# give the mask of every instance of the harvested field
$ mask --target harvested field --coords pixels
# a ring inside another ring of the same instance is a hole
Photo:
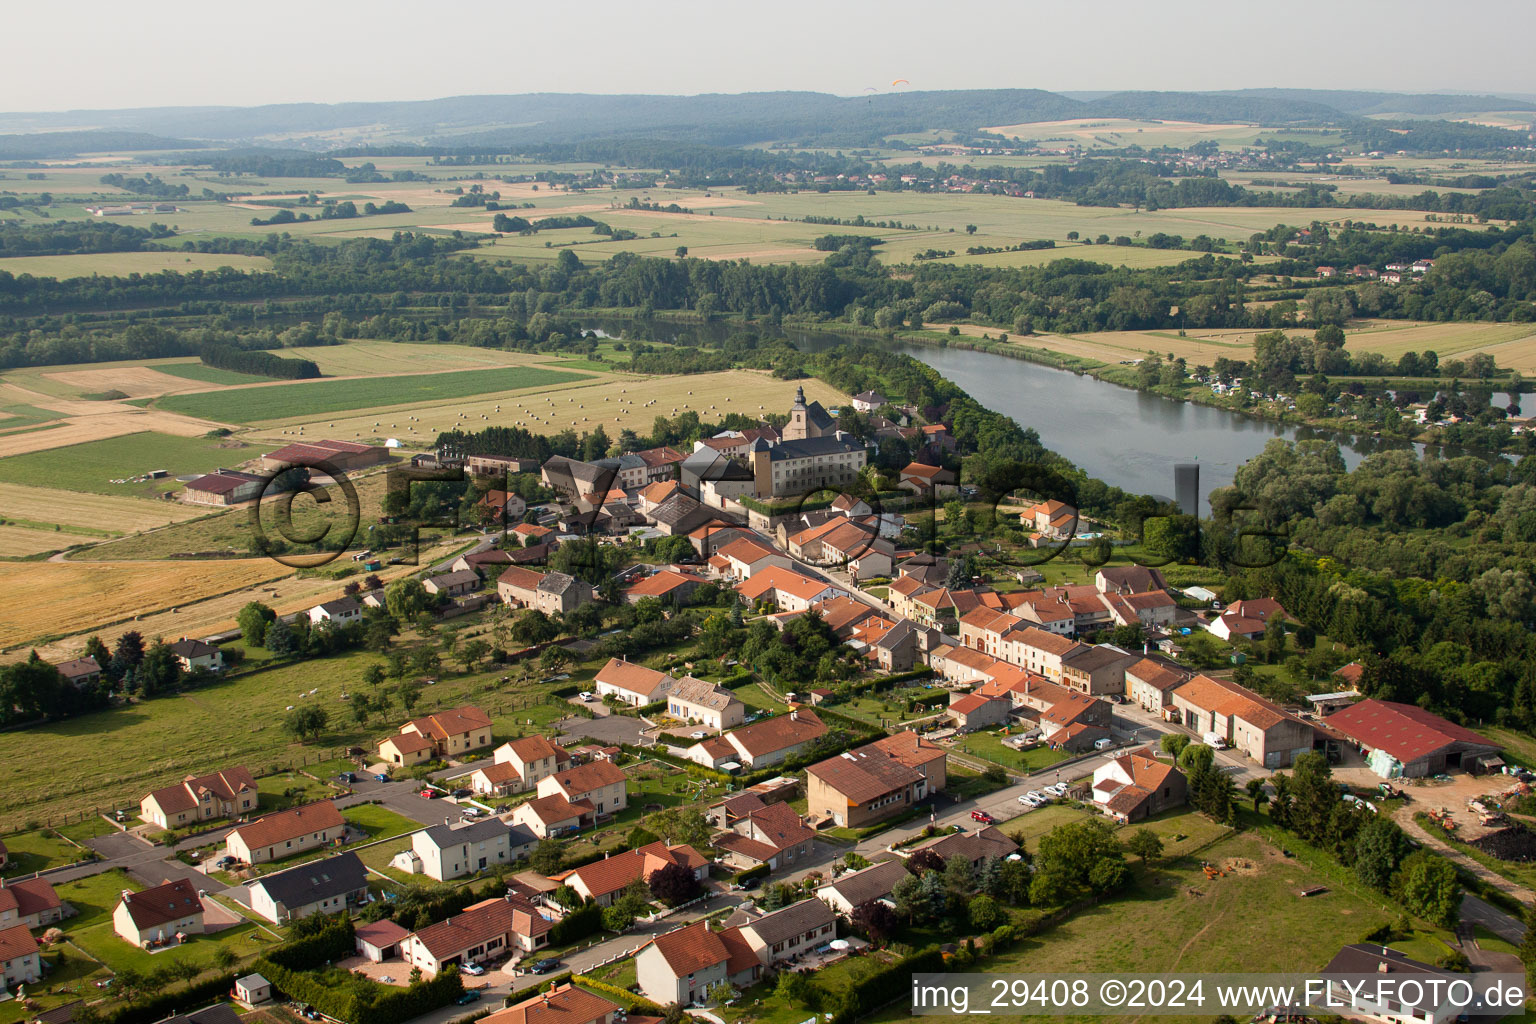
[[[648,433],[657,415],[669,417],[690,409],[706,420],[718,419],[731,410],[753,416],[789,408],[796,385],[804,385],[808,400],[818,400],[829,406],[847,398],[817,379],[786,382],[759,371],[735,370],[682,377],[612,377],[599,383],[564,385],[532,394],[479,397],[463,402],[397,408],[384,415],[376,413],[288,422],[290,439],[293,427],[302,423],[307,436],[333,436],[345,439],[395,437],[408,447],[430,445],[439,433],[456,427],[472,431],[493,423],[509,426],[520,425],[539,433],[552,434],[567,428],[589,432],[601,424],[611,438],[626,427]],[[282,436],[269,429],[260,435],[277,441]]]
[[[10,558],[27,556],[46,551],[58,550],[86,539],[75,534],[7,525],[0,525],[0,557]]]
[[[0,260],[0,269],[16,275],[29,274],[33,276],[63,279],[95,276],[122,276],[135,273],[148,274],[166,271],[187,272],[198,270],[209,271],[222,267],[249,272],[271,270],[271,263],[267,257],[229,254],[163,251],[141,251],[69,255],[12,257]]]
[[[215,427],[215,423],[166,412],[133,409],[129,411],[108,413],[95,416],[76,416],[68,418],[59,426],[46,430],[0,436],[0,457],[42,451],[109,438],[150,431],[190,438],[200,437]],[[117,403],[99,403],[110,406]]]
[[[116,532],[133,532],[147,530],[207,514],[208,510],[175,502],[91,494],[0,482],[0,507],[7,518]]]
[[[155,498],[160,491],[181,489],[174,476],[208,472],[221,465],[234,467],[260,453],[234,441],[146,432],[150,417],[138,421],[146,426],[126,436],[108,436],[103,439],[91,439],[49,452],[36,451],[0,459],[0,481],[49,489],[58,488],[126,498]],[[139,483],[113,483],[158,470],[166,470],[168,477]],[[59,434],[71,429],[66,426],[40,433]],[[17,435],[0,441],[19,440],[30,435]]]
[[[119,391],[131,398],[155,396],[181,391],[201,390],[206,388],[206,383],[176,376],[147,367],[122,366],[113,368],[50,372],[44,375],[83,393]]]
[[[170,396],[162,401],[164,409],[195,417],[217,417],[220,422],[234,423],[282,422],[302,416],[409,405],[413,403],[442,402],[471,396],[549,386],[588,379],[585,375],[542,367],[515,367],[382,377],[313,380]]]
[[[459,345],[357,340],[334,346],[322,346],[304,349],[302,357],[315,362],[324,375],[337,377],[440,372],[452,370],[534,365],[550,362],[554,357],[548,354],[513,352]],[[278,350],[275,354],[296,357],[292,350]]]
[[[0,565],[0,590],[6,594],[7,613],[0,621],[0,647],[24,644],[44,636],[69,634],[119,621],[132,620],[292,574],[293,570],[268,559],[207,561],[94,563],[89,565],[68,562],[14,563]]]

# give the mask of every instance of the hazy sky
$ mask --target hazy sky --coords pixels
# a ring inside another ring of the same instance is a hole
[[[813,2],[717,3],[580,0],[579,7],[559,2],[408,3],[397,0],[274,0],[257,4],[210,0],[156,0],[130,8],[115,0],[77,0],[70,4],[6,3],[3,21],[7,43],[0,65],[0,110],[24,111],[151,106],[422,99],[472,93],[569,92],[699,93],[797,89],[853,94],[905,77],[914,89],[1021,87],[1055,90],[1284,87],[1536,92],[1530,50],[1536,6],[1531,0],[1303,0],[1268,5],[1252,0],[1066,0]]]

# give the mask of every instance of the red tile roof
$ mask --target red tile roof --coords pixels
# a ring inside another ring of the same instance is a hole
[[[0,965],[39,952],[38,944],[25,925],[18,925],[0,931]]]
[[[126,904],[129,917],[137,928],[142,929],[170,923],[203,913],[204,908],[192,883],[185,879],[178,879],[138,892],[126,893],[119,902]]]
[[[753,757],[761,757],[816,738],[826,733],[828,727],[812,712],[802,708],[793,712],[768,719],[737,729],[727,734],[733,743]]]
[[[490,1024],[591,1024],[622,1009],[619,1005],[604,997],[585,989],[567,983],[547,992],[493,1013],[482,1019]]]
[[[62,903],[50,882],[40,877],[11,881],[0,880],[0,914],[13,910],[22,918],[39,914],[60,907]]]
[[[544,825],[551,825],[592,814],[595,808],[590,801],[582,800],[573,802],[560,795],[552,795],[528,800],[519,807],[528,808]]]
[[[483,901],[470,906],[462,913],[416,931],[416,938],[436,960],[441,960],[483,943],[494,937],[511,933],[530,937],[545,934],[553,927],[524,897],[515,895]]]
[[[730,952],[718,934],[709,929],[708,921],[701,921],[658,936],[651,942],[661,954],[674,976],[680,978],[729,961]]]
[[[197,806],[199,795],[206,790],[223,801],[235,801],[241,792],[255,792],[257,788],[256,782],[248,769],[242,766],[202,776],[189,776],[179,784],[153,791],[149,794],[165,812],[177,812],[191,809]]]
[[[1414,705],[1370,699],[1366,699],[1332,714],[1326,720],[1328,726],[1369,749],[1382,749],[1400,762],[1407,764],[1456,743],[1461,743],[1493,748],[1498,745],[1481,735]]]
[[[663,686],[672,683],[672,677],[639,664],[612,657],[596,674],[593,681],[610,685],[638,695],[649,702],[659,699],[664,692]]]
[[[253,851],[302,836],[344,826],[345,820],[331,801],[323,800],[265,816],[256,821],[233,830],[229,835],[238,834],[247,847]]]
[[[470,704],[458,708],[439,712],[408,722],[401,731],[410,730],[438,740],[446,740],[452,736],[464,735],[479,730],[491,728],[491,718],[481,709]]]
[[[585,794],[609,785],[624,784],[627,777],[622,769],[607,760],[598,760],[556,773],[553,777],[558,785],[567,793],[579,798]]]

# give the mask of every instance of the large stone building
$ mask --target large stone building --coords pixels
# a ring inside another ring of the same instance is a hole
[[[798,388],[781,440],[774,442],[760,436],[748,446],[747,456],[754,479],[753,496],[763,500],[804,495],[826,488],[840,490],[852,485],[867,462],[867,451],[863,444],[836,429],[836,422],[818,402],[806,403],[803,388]]]

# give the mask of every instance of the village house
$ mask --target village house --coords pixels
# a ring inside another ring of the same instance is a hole
[[[39,946],[29,930],[22,924],[0,929],[0,992],[24,985],[34,985],[42,979],[42,966]]]
[[[703,725],[720,732],[740,725],[745,717],[745,704],[730,691],[721,686],[688,676],[676,682],[666,696],[668,715],[690,725]]]
[[[520,495],[501,489],[492,488],[475,504],[480,522],[488,524],[498,524],[513,523],[521,519],[526,513],[527,507],[526,502]]]
[[[93,656],[83,656],[83,657],[62,662],[55,666],[61,676],[68,683],[78,689],[93,685],[101,681],[102,668]]]
[[[398,734],[385,739],[378,746],[379,754],[387,763],[408,766],[432,760],[454,757],[489,746],[492,742],[490,717],[481,709],[470,704],[454,709],[437,712],[411,721],[401,726]]]
[[[720,853],[720,861],[739,870],[765,865],[772,871],[800,863],[813,853],[815,833],[805,825],[800,816],[787,803],[773,803],[749,812],[733,824],[730,830],[716,835],[711,842]]]
[[[781,763],[799,754],[827,732],[827,727],[815,713],[807,709],[802,708],[729,731],[716,739],[729,744],[736,752],[735,760],[745,767],[753,770]],[[690,747],[689,755],[693,760],[693,753],[699,747]]]
[[[677,680],[666,674],[620,658],[612,658],[596,673],[594,691],[601,697],[611,696],[621,702],[634,707],[639,707],[662,700]]]
[[[1004,859],[1018,851],[1018,845],[995,826],[986,826],[978,831],[953,833],[928,840],[913,847],[905,854],[909,857],[920,851],[927,850],[946,861],[955,856],[964,857],[976,867],[989,858]]]
[[[354,933],[356,951],[370,962],[379,963],[400,955],[400,946],[409,936],[409,931],[388,918],[366,923],[360,920],[356,924]]]
[[[1283,607],[1273,598],[1234,601],[1215,619],[1205,626],[1215,636],[1230,642],[1235,636],[1250,640],[1261,640],[1272,617],[1277,623],[1288,616]]]
[[[257,808],[259,800],[257,784],[247,768],[239,766],[202,776],[187,776],[181,783],[153,791],[142,799],[139,817],[146,822],[167,830],[185,827],[202,821],[243,815]]]
[[[779,611],[802,612],[814,604],[841,596],[847,596],[847,591],[830,583],[805,576],[790,569],[773,566],[753,573],[751,577],[737,584],[735,590],[750,605],[762,600],[772,602]]]
[[[124,891],[113,911],[112,917],[115,934],[139,948],[176,941],[178,936],[204,933],[204,907],[193,884],[185,879],[179,879],[136,892]]]
[[[829,820],[836,827],[859,828],[903,813],[930,795],[927,778],[921,773],[872,743],[807,767],[807,815],[812,821]]]
[[[1187,802],[1187,787],[1184,775],[1169,762],[1158,760],[1149,747],[1111,758],[1094,771],[1092,785],[1093,801],[1105,814],[1122,823],[1139,821]]]
[[[685,1005],[703,1000],[710,988],[727,981],[739,989],[750,987],[761,977],[762,963],[738,927],[713,932],[705,919],[653,938],[634,957],[639,989],[646,998],[659,1005]]]
[[[308,616],[312,624],[328,623],[339,626],[361,621],[363,614],[362,606],[358,600],[350,595],[311,607],[308,611]]]
[[[851,397],[850,404],[855,410],[864,413],[873,413],[888,403],[886,396],[875,390],[867,390]]]
[[[1070,539],[1077,531],[1079,524],[1077,509],[1058,500],[1047,500],[1028,507],[1020,513],[1021,526],[1027,531],[1033,531],[1050,540],[1063,541]]]
[[[587,801],[599,817],[617,813],[627,808],[626,776],[622,769],[608,761],[594,761],[589,763],[558,772],[539,781],[537,791],[539,797],[560,796],[573,803]]]
[[[508,606],[520,608],[533,608],[549,615],[561,614],[595,600],[591,587],[567,574],[555,572],[540,573],[520,566],[511,566],[498,577],[497,587],[498,597]]]
[[[1170,706],[1170,695],[1180,685],[1189,679],[1189,673],[1160,660],[1144,657],[1125,669],[1126,697],[1147,711],[1160,715]]]
[[[1065,660],[1081,652],[1085,646],[1068,638],[1033,627],[1027,627],[1015,637],[1015,657],[1005,659],[1021,666],[1032,672],[1058,682],[1062,680]]]
[[[1061,664],[1061,683],[1088,695],[1121,694],[1125,692],[1125,668],[1137,660],[1137,656],[1108,644],[1092,646],[1082,646],[1063,657]]]
[[[51,883],[45,878],[39,876],[30,878],[9,880],[0,879],[0,931],[19,925],[34,929],[57,923],[74,912],[61,901]]]
[[[289,856],[329,845],[343,837],[348,826],[332,801],[323,800],[264,816],[251,823],[237,827],[226,835],[225,853],[239,862],[253,865],[282,859]]]
[[[461,913],[413,932],[401,944],[401,956],[404,961],[420,969],[425,976],[433,977],[446,966],[494,960],[508,955],[532,952],[548,945],[548,933],[554,925],[532,903],[520,895],[512,894],[472,904]]]
[[[892,674],[911,670],[918,664],[927,662],[931,652],[942,643],[942,633],[931,627],[922,626],[909,619],[902,618],[897,620],[873,645],[877,664],[884,672]]]
[[[774,911],[760,914],[750,903],[744,904],[726,920],[727,926],[738,927],[765,967],[791,959],[836,937],[836,915],[827,904],[817,898],[808,898]]]
[[[816,897],[842,916],[850,917],[855,909],[867,903],[879,900],[889,901],[896,882],[909,874],[904,860],[895,859],[877,863],[857,871],[845,873],[816,889]]]
[[[221,672],[224,666],[222,652],[216,647],[201,640],[183,638],[168,646],[184,672],[191,672],[200,669],[212,672]]]
[[[879,536],[874,526],[858,522],[846,522],[820,538],[821,551],[818,564],[847,571],[855,581],[878,577],[887,577],[892,573],[895,551],[894,544],[888,539]]]
[[[497,817],[433,825],[411,834],[411,848],[396,855],[391,865],[413,874],[421,874],[440,882],[475,874],[515,860],[536,839],[530,829],[509,826]]]
[[[1095,587],[1100,593],[1124,595],[1166,590],[1167,584],[1163,574],[1157,569],[1132,565],[1128,566],[1101,567],[1095,574]]]
[[[573,802],[560,795],[551,795],[528,800],[513,809],[511,820],[514,825],[526,826],[537,838],[547,838],[576,831],[593,823],[596,812],[590,801],[582,800]]]
[[[990,697],[977,693],[963,694],[951,693],[948,714],[958,732],[970,732],[994,727],[1005,722],[1012,707],[1010,700],[1000,697]]]
[[[664,604],[680,607],[687,604],[695,590],[709,581],[695,573],[670,569],[663,569],[640,580],[624,590],[623,597],[628,604],[635,604],[647,597],[653,598]]]
[[[478,573],[471,568],[428,577],[423,583],[424,589],[430,594],[441,597],[450,598],[461,596],[479,589],[482,581]]]
[[[566,750],[541,734],[513,740],[503,744],[494,751],[492,764],[478,769],[471,777],[472,788],[481,793],[503,795],[535,789],[540,781],[569,765],[571,758]]]
[[[586,989],[565,982],[530,998],[494,1012],[481,1019],[490,1024],[615,1024],[626,1019],[625,1011],[619,1004]]]
[[[945,498],[958,493],[957,478],[954,471],[938,466],[915,461],[902,468],[899,474],[898,487],[919,496],[931,499]]]
[[[692,847],[684,844],[670,846],[663,842],[656,841],[636,849],[617,853],[574,869],[551,876],[550,880],[571,886],[584,900],[589,899],[605,907],[609,906],[635,881],[648,881],[653,874],[670,865],[679,865],[687,869],[701,883],[708,877],[708,861]]]
[[[787,570],[791,569],[791,559],[786,555],[754,538],[742,537],[718,548],[718,554],[730,562],[729,574],[737,580],[745,580],[764,568],[775,567]]]
[[[1467,1017],[1466,1006],[1451,994],[1457,990],[1453,982],[1464,977],[1453,969],[1433,966],[1409,958],[1406,954],[1376,942],[1345,945],[1320,972],[1319,977],[1328,983],[1327,1005],[1338,1008],[1345,1019],[1387,1024],[1452,1024]],[[1391,988],[1360,983],[1360,977],[1389,976]],[[1481,1000],[1482,985],[1473,987]],[[1398,998],[1388,998],[1385,991],[1389,991]]]
[[[259,876],[248,885],[251,910],[268,920],[280,925],[318,913],[342,913],[365,902],[368,894],[368,871],[354,852],[349,851],[282,871]]]
[[[1296,756],[1313,749],[1315,737],[1313,727],[1256,694],[1236,684],[1204,675],[1197,675],[1172,691],[1172,717],[1198,735],[1211,734],[1269,769],[1289,767]]]

